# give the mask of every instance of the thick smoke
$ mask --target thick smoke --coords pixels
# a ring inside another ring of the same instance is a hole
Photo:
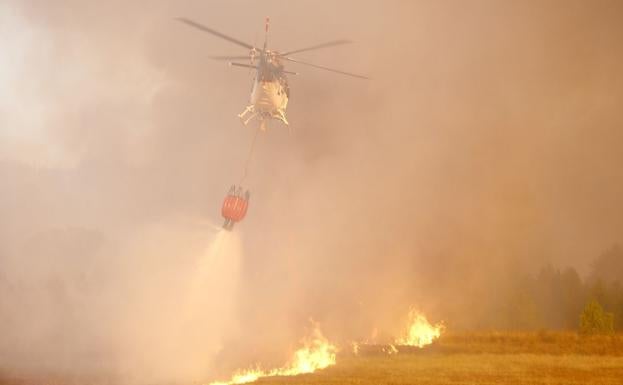
[[[239,365],[285,354],[313,316],[332,339],[364,338],[375,328],[390,333],[412,303],[460,328],[488,325],[487,306],[509,275],[551,263],[577,266],[584,272],[590,260],[620,238],[623,226],[622,123],[619,101],[623,98],[621,5],[615,1],[470,1],[340,1],[190,1],[178,6],[165,1],[53,2],[10,0],[0,4],[0,174],[5,182],[0,190],[0,358],[6,372],[25,370],[116,374],[152,382],[194,379]],[[368,82],[295,66],[300,75],[291,78],[290,134],[277,123],[259,137],[245,184],[253,193],[248,219],[236,230],[242,246],[229,239],[232,250],[218,254],[232,259],[216,268],[215,287],[203,286],[199,263],[214,238],[223,193],[241,179],[253,132],[235,119],[247,101],[253,74],[208,59],[211,54],[245,54],[244,50],[174,22],[176,16],[188,16],[245,41],[263,43],[263,16],[271,16],[270,48],[288,50],[338,38],[351,38],[357,44],[299,55],[302,60],[372,76]]]

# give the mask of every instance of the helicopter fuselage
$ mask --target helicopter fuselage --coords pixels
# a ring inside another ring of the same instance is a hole
[[[288,101],[288,96],[283,85],[278,81],[265,81],[256,79],[254,82],[252,91],[250,101],[256,111],[261,114],[273,114],[285,113]]]
[[[260,121],[260,128],[266,129],[266,121],[270,119],[276,119],[288,124],[285,114],[289,98],[289,91],[287,79],[283,71],[279,65],[262,60],[258,66],[252,89],[249,106],[239,115],[245,125],[254,118],[257,117]]]

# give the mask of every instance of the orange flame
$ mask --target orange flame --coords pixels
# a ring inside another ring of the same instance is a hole
[[[295,352],[293,357],[287,364],[282,367],[266,371],[260,368],[250,369],[238,372],[232,376],[231,380],[224,382],[213,382],[208,385],[236,385],[254,382],[263,377],[278,376],[294,376],[299,374],[312,373],[317,370],[326,368],[335,364],[337,350],[336,346],[330,343],[322,334],[316,324],[311,335],[301,341],[303,346]]]
[[[435,339],[439,338],[445,327],[442,322],[434,325],[430,324],[425,316],[417,311],[413,309],[409,313],[408,320],[409,318],[408,326],[403,336],[395,341],[397,345],[416,346],[421,348],[432,343]]]

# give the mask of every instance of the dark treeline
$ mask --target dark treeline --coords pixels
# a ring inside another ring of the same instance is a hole
[[[511,285],[505,301],[500,307],[497,327],[512,329],[577,329],[580,321],[580,316],[583,310],[590,301],[597,301],[605,311],[614,314],[614,331],[623,331],[623,250],[618,246],[614,246],[597,257],[592,263],[590,272],[586,278],[582,279],[575,269],[570,267],[561,270],[550,265],[544,267],[536,274],[528,274],[520,275]]]

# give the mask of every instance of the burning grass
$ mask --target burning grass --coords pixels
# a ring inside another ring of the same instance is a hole
[[[318,325],[314,324],[313,333],[301,341],[302,347],[294,353],[293,358],[284,367],[270,370],[265,370],[259,367],[237,371],[229,380],[212,382],[208,385],[235,385],[255,382],[262,378],[271,377],[297,376],[303,374],[313,373],[318,370],[327,368],[336,364],[336,355],[338,348],[326,339],[322,334]],[[444,328],[441,323],[436,325],[431,324],[422,313],[412,309],[409,313],[403,335],[395,340],[395,344],[402,348],[406,347],[421,348],[431,344],[439,338]],[[381,352],[388,354],[395,354],[400,351],[392,344],[387,346],[381,346]],[[357,354],[362,345],[367,349],[371,345],[353,343],[353,354]]]
[[[399,337],[395,342],[396,345],[411,346],[420,348],[433,343],[436,339],[440,337],[444,327],[442,323],[434,325],[429,322],[423,314],[413,309],[409,313],[408,317],[407,328],[403,336]]]
[[[296,376],[302,374],[312,373],[320,369],[324,369],[336,363],[336,358],[337,348],[326,339],[322,334],[317,325],[314,325],[314,328],[310,336],[304,338],[301,342],[302,347],[295,352],[293,358],[283,367],[270,370],[265,370],[259,367],[240,371],[236,373],[227,381],[219,381],[210,383],[210,385],[231,385],[244,384],[254,382],[264,377]]]

